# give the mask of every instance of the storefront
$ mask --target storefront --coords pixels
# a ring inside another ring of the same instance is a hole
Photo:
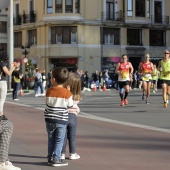
[[[64,67],[68,69],[68,71],[76,71],[76,70],[78,63],[78,58],[52,58],[51,61],[52,66],[53,64],[53,68],[60,67]]]
[[[119,57],[102,57],[101,61],[102,59],[101,64],[102,64],[101,67],[101,71],[104,72],[106,71],[104,70],[108,70],[110,74],[113,74],[115,71],[117,63],[120,62],[121,58]]]

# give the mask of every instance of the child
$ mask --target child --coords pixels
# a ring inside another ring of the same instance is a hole
[[[52,166],[64,166],[69,164],[63,160],[60,159],[61,155],[62,148],[66,131],[66,128],[68,120],[68,112],[67,108],[73,106],[72,94],[71,93],[68,89],[64,88],[63,85],[67,80],[69,75],[68,70],[65,68],[57,68],[52,71],[52,77],[51,79],[53,87],[46,90],[46,104],[45,115],[46,127],[48,135],[48,164],[52,164]]]
[[[69,118],[68,119],[67,130],[66,134],[62,151],[61,158],[62,160],[65,159],[66,148],[67,140],[68,138],[69,146],[69,150],[70,156],[69,154],[69,159],[73,160],[74,159],[79,159],[80,157],[76,152],[76,138],[77,120],[77,115],[80,111],[78,106],[77,105],[81,98],[81,80],[80,76],[74,73],[70,72],[68,81],[63,85],[66,87],[70,87],[70,90],[73,96],[73,98],[74,104],[72,108],[68,109],[68,113]]]

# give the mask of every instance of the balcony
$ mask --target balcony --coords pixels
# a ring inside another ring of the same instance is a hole
[[[28,23],[35,23],[36,21],[36,15],[35,11],[30,11],[29,15],[28,13],[27,15],[25,12],[24,10],[22,16],[21,14],[15,17],[14,18],[14,25],[20,25]]]
[[[161,24],[168,25],[169,23],[169,16],[159,15],[160,16],[151,15],[151,23],[154,24]]]
[[[113,12],[102,12],[102,20],[105,21],[122,21],[120,22],[124,21],[124,16],[122,11],[121,10],[115,13]]]
[[[13,20],[14,24],[15,25],[21,25],[22,21],[22,16],[20,15],[16,15],[18,16],[14,17],[14,22]]]

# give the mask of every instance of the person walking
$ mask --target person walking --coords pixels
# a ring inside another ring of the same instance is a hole
[[[168,105],[168,101],[167,103],[169,97],[170,91],[170,65],[169,50],[166,49],[164,52],[164,56],[163,60],[161,60],[159,64],[160,72],[160,77],[162,88],[162,95],[165,109]]]
[[[23,75],[20,70],[20,67],[18,67],[13,71],[12,75],[13,83],[13,93],[12,94],[13,100],[18,101],[19,100],[18,97],[18,92],[21,86],[21,80],[23,76]]]
[[[143,89],[142,100],[144,100],[144,95],[146,98],[145,97],[146,104],[149,104],[148,99],[150,95],[150,91],[151,85],[152,76],[151,76],[153,72],[154,68],[153,70],[153,64],[154,63],[150,62],[150,56],[151,55],[147,54],[146,53],[145,58],[143,62],[140,62],[138,69],[138,70],[141,74],[142,78],[142,83]]]
[[[110,77],[108,73],[108,70],[106,68],[104,75],[104,82],[106,86],[106,90],[110,90],[109,87],[109,79]]]
[[[17,67],[19,67],[20,63],[14,62],[10,64],[11,68],[12,69],[8,69],[7,66],[8,62],[8,58],[7,53],[1,50],[0,53],[0,170],[21,170],[19,167],[15,167],[9,160],[8,155],[9,150],[9,146],[13,131],[13,125],[4,114],[3,110],[5,101],[6,100],[7,90],[7,76],[10,76],[12,73],[16,68]]]
[[[121,58],[121,62],[118,63],[116,67],[115,73],[118,74],[118,80],[119,84],[120,96],[121,100],[120,105],[121,106],[127,105],[128,103],[127,97],[130,89],[129,84],[130,86],[130,78],[132,75],[133,71],[133,67],[131,63],[129,62],[128,61],[127,55],[125,54],[123,54]],[[125,95],[123,95],[123,91],[125,91]]]
[[[66,134],[62,151],[61,158],[61,159],[65,159],[66,151],[67,139],[69,143],[69,159],[73,160],[81,158],[79,157],[81,156],[76,153],[76,140],[77,122],[77,115],[80,111],[80,110],[77,104],[78,104],[81,99],[81,81],[80,76],[74,73],[70,72],[69,74],[69,78],[67,82],[64,85],[66,88],[69,87],[71,94],[72,92],[74,104],[72,108],[68,109],[68,122],[67,127]]]
[[[35,88],[34,86],[35,92],[35,97],[41,96],[40,95],[42,96],[45,96],[44,90],[42,84],[41,80],[42,82],[42,77],[41,73],[40,73],[38,68],[36,68],[35,72],[36,70],[35,75],[35,86],[34,84]],[[39,87],[41,91],[41,94],[39,95],[38,93]]]
[[[52,77],[51,79],[53,87],[47,89],[46,94],[46,106],[44,114],[45,118],[47,134],[48,134],[48,154],[47,156],[48,160],[48,164],[54,166],[65,166],[69,164],[63,160],[61,160],[61,153],[64,141],[66,131],[66,127],[68,122],[68,108],[72,107],[73,105],[72,95],[70,91],[64,87],[63,88],[63,84],[67,81],[69,74],[68,70],[65,68],[57,68],[52,71]]]

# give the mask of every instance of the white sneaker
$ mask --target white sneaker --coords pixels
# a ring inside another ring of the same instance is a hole
[[[21,168],[13,166],[11,162],[7,161],[1,164],[0,165],[0,170],[21,170]]]
[[[38,97],[40,95],[36,94],[35,93],[35,97]]]
[[[19,101],[19,99],[14,99],[15,101]]]
[[[74,154],[70,154],[69,159],[73,160],[78,159],[81,157],[76,153]]]
[[[61,154],[61,155],[60,159],[64,160],[65,158],[65,154]]]
[[[45,96],[45,93],[42,93],[41,96]]]

